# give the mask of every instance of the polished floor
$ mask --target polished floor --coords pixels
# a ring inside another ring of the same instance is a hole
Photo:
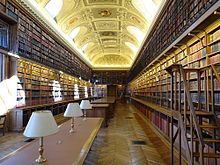
[[[118,103],[116,107],[114,118],[112,118],[107,128],[102,128],[97,136],[85,161],[83,165],[147,165],[160,165],[169,164],[169,149],[163,143],[156,135],[137,114],[134,107],[130,104]],[[28,143],[23,141],[26,139],[21,133],[6,133],[5,137],[0,136],[0,159],[10,153],[24,145]]]
[[[148,132],[150,136],[154,135],[154,139],[149,138],[146,133],[140,122],[141,120],[135,112],[135,108],[131,105],[118,103],[116,107],[116,111],[114,117],[111,121],[108,127],[101,130],[98,135],[83,165],[158,165],[169,164],[169,158],[163,154],[169,155],[169,151],[164,144],[162,144],[160,139],[150,130]],[[159,147],[155,146],[155,142],[158,142]],[[168,153],[163,153],[166,152],[168,151]]]

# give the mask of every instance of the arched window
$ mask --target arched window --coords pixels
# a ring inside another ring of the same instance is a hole
[[[88,43],[87,43],[82,47],[82,51],[86,51],[84,50],[88,47]]]
[[[128,32],[134,36],[134,38],[135,36],[138,41],[140,44],[143,40],[145,35],[144,34],[141,30],[134,26],[128,26],[127,28]]]
[[[9,26],[1,21],[0,22],[0,48],[8,49],[9,47]]]
[[[133,44],[129,42],[125,42],[126,45],[136,54],[138,50],[138,48]]]
[[[75,27],[69,35],[71,39],[74,39],[78,34],[80,30],[80,27],[76,27],[76,29]]]
[[[157,11],[158,7],[157,3],[156,5],[155,2],[152,0],[132,0],[132,3],[137,10],[144,16],[147,21],[151,22],[153,19]]]
[[[50,15],[53,19],[54,18],[57,16],[61,9],[63,5],[63,0],[50,0],[45,7],[46,10]]]

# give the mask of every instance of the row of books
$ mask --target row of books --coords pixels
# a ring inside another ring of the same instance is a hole
[[[47,34],[37,25],[32,21],[21,13],[19,13],[20,21],[19,20],[18,33],[18,38],[19,46],[18,44],[19,55],[45,64],[51,66],[55,68],[61,68],[59,69],[64,70],[68,73],[76,75],[81,74],[86,78],[89,78],[91,74],[91,69],[73,54],[71,53],[54,40]],[[67,64],[72,65],[73,70],[69,70],[69,66],[64,66]],[[75,67],[77,65],[78,69]],[[58,60],[61,59],[62,57],[62,60]]]
[[[214,64],[219,62],[220,60],[220,53],[214,56],[212,56],[209,58],[210,64]]]
[[[195,52],[201,49],[202,49],[205,44],[205,38],[203,37],[204,38],[200,41],[198,41],[198,42],[193,44],[193,45],[189,47],[190,53],[190,54]]]
[[[192,61],[201,59],[202,57],[206,57],[206,48],[204,48],[190,55],[189,56],[189,61]]]
[[[4,48],[8,48],[9,46],[9,27],[1,24],[0,22],[0,47]]]
[[[147,84],[143,86],[143,84],[139,84],[140,86],[134,91],[139,92],[144,92],[155,91],[153,90],[159,91],[159,89],[162,89],[162,91],[166,90],[170,90],[170,83],[167,83],[167,79],[165,79],[161,81],[161,84],[157,84],[157,86],[153,86],[153,84]],[[198,90],[198,82],[196,81],[189,81],[189,89],[192,90]],[[219,81],[216,79],[214,79],[214,88],[215,86],[214,90],[219,90],[220,88]],[[191,75],[190,73],[190,78],[191,80],[197,78],[197,74],[196,73],[192,73]],[[204,80],[201,80],[201,90],[204,90]],[[181,89],[183,89],[183,80],[181,83]],[[177,90],[179,89],[179,85],[178,85],[177,86]],[[204,77],[204,75],[201,76]],[[178,84],[178,81],[177,83]]]
[[[159,101],[162,97],[162,101],[164,101],[163,98],[167,98],[167,100],[170,99],[170,93],[168,92],[163,92],[161,96],[161,93],[159,92],[155,93],[152,93],[152,95],[141,94],[139,93],[135,94],[136,97],[140,99],[149,101],[149,100],[153,101],[157,101],[157,98]],[[199,101],[198,93],[194,93],[196,92],[192,93],[191,92],[191,97],[193,102],[198,103]],[[218,92],[214,93],[214,100],[215,104],[220,104],[220,93],[216,93]],[[209,93],[209,97],[208,95],[207,97],[204,92],[202,92],[200,98],[201,103],[204,104],[206,100],[206,97],[212,98],[211,97]],[[181,96],[181,100],[184,100],[184,94],[182,91]],[[176,95],[178,96],[178,91]],[[182,101],[181,103],[183,103]],[[174,96],[175,98],[175,95]]]
[[[185,58],[185,57],[187,53],[186,49],[183,51],[182,51],[176,55],[177,62],[178,61],[182,59]]]
[[[214,93],[214,100],[215,104],[220,104],[220,93]],[[198,93],[191,93],[192,100],[193,102],[198,103],[199,99],[198,97]],[[201,98],[200,99],[202,100],[200,100],[202,104],[204,104],[206,100],[206,97],[204,92],[201,93]]]
[[[216,159],[216,160],[213,158],[204,158],[204,164],[211,165],[216,164],[220,164],[220,159]],[[215,151],[213,147],[207,144],[205,144],[204,147],[204,153],[208,153],[215,154]]]
[[[220,39],[219,42],[217,42],[211,45],[211,51],[214,52],[220,51]]]
[[[220,90],[220,82],[216,79],[214,79],[214,89],[216,90]],[[218,73],[219,73],[219,72],[218,71]]]
[[[220,104],[220,93],[214,93],[214,96],[215,104]]]
[[[85,86],[89,86],[90,84],[84,80],[80,80],[78,79],[77,83],[79,83],[79,87],[75,90],[75,80],[76,78],[66,74],[58,72],[58,71],[47,68],[38,64],[35,64],[31,62],[29,62],[25,60],[19,59],[18,66],[18,70],[19,70],[18,74],[20,82],[18,82],[17,99],[17,106],[32,105],[40,102],[41,103],[50,98],[51,97],[53,98],[53,102],[68,99],[72,96],[72,99],[74,99],[74,94],[77,89],[78,93],[76,97],[83,98],[90,96],[88,91],[84,91],[90,87],[85,88]],[[29,74],[26,74],[26,70],[29,70]],[[26,99],[31,101],[27,101],[27,104],[25,103]]]
[[[218,30],[216,31],[210,35],[210,41],[212,42],[220,39],[220,30]]]

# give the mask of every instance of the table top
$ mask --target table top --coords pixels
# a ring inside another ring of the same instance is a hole
[[[71,134],[69,133],[71,121],[69,120],[60,126],[58,133],[45,137],[44,138],[44,151],[43,155],[48,160],[42,165],[74,165],[83,164],[83,163],[95,137],[100,129],[103,119],[101,118],[87,118],[84,120],[81,118],[77,118],[75,121],[75,132]],[[27,165],[38,164],[35,161],[39,154],[38,152],[39,144],[39,138],[30,143],[22,147],[16,151],[4,158],[0,160],[0,165]]]
[[[107,108],[111,105],[108,104],[91,104],[93,108]]]
[[[106,103],[111,104],[115,103],[115,99],[116,101],[115,97],[106,97],[99,99],[98,99],[90,102],[93,104],[101,104],[99,103],[105,104]]]

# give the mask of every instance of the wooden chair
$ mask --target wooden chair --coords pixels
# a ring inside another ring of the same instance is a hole
[[[2,133],[4,137],[5,134],[5,127],[6,115],[1,115],[0,118],[0,129],[2,129]]]

